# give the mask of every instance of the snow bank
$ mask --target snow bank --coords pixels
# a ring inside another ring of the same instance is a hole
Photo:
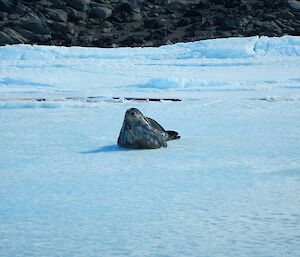
[[[178,44],[178,47],[181,47],[187,50],[181,57],[182,58],[204,58],[202,57],[209,58],[242,58],[251,57],[255,56],[254,46],[259,39],[258,37],[251,37],[249,38],[235,38],[227,39],[207,40],[196,42],[190,43]]]
[[[279,38],[257,37],[208,40],[189,43],[180,43],[169,46],[164,46],[157,48],[128,48],[106,49],[71,47],[40,46],[20,45],[15,45],[0,47],[0,54],[1,60],[43,60],[76,58],[81,59],[113,59],[111,60],[131,58],[159,60],[167,58],[171,59],[190,58],[242,58],[253,57],[259,55],[279,55],[300,56],[300,38],[295,36],[286,36]]]
[[[188,85],[191,84],[191,81],[187,79],[174,77],[170,77],[168,78],[156,78],[152,79],[148,82],[144,84],[138,85],[135,86],[138,88],[144,88],[163,89],[179,89],[184,88]]]
[[[256,43],[254,47],[254,51],[255,51],[257,55],[265,55],[286,56],[300,56],[300,37],[292,36],[283,36],[285,37],[275,38],[261,37]]]
[[[257,37],[241,38],[237,38],[210,40],[206,40],[192,43],[178,44],[178,46],[188,50],[182,56],[182,58],[197,58],[201,57],[210,58],[243,58],[259,56],[264,55],[273,55],[278,56],[282,55],[295,56],[300,56],[300,38],[293,36],[286,36],[278,38],[261,37],[255,36]]]
[[[277,92],[281,88],[289,89],[285,95],[298,93],[300,77],[299,69],[300,65],[299,51],[300,41],[299,37],[286,36],[279,38],[258,37],[218,39],[164,46],[157,48],[126,48],[106,49],[71,47],[16,45],[0,47],[0,99],[11,98],[41,98],[50,96],[75,97],[103,96],[108,97],[163,97],[170,98],[174,97],[179,98],[187,97],[192,98],[204,97],[204,92],[237,92],[236,96],[241,97],[240,92],[260,91],[260,95],[247,95],[247,97],[267,97],[266,92],[271,95],[281,95],[283,91]]]

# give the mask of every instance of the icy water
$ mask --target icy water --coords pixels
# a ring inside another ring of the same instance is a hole
[[[3,105],[0,109],[1,150],[0,159],[1,174],[0,187],[0,257],[109,256],[233,256],[266,257],[299,256],[300,249],[300,102],[283,100],[271,102],[247,99],[214,99],[210,98],[176,103],[98,103],[71,104],[42,103],[38,105]],[[166,128],[177,130],[183,138],[169,143],[167,148],[156,150],[126,151],[116,148],[116,142],[125,110],[130,107],[137,107],[146,115],[154,118]]]

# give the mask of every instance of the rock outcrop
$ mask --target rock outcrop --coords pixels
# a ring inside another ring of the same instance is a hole
[[[277,0],[188,0],[88,0],[42,0],[38,1],[16,0],[0,0],[0,45],[21,43],[32,44],[62,45],[69,46],[74,45],[104,47],[133,46],[156,46],[180,42],[186,42],[204,39],[227,37],[262,35],[271,36],[280,36],[285,34],[294,35],[300,35],[300,12],[295,6],[298,1]]]

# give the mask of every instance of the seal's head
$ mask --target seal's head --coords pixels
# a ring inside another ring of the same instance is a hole
[[[131,108],[127,110],[125,114],[125,118],[132,119],[138,119],[142,117],[143,117],[143,115],[138,109],[134,108]]]
[[[125,121],[132,125],[133,124],[137,125],[141,123],[141,122],[146,123],[147,123],[144,116],[138,109],[134,108],[131,108],[126,111],[124,121]]]

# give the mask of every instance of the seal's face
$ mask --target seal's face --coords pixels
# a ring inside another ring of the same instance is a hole
[[[125,120],[129,121],[130,122],[134,122],[134,123],[138,121],[142,121],[144,120],[144,116],[138,109],[134,108],[131,108],[127,110],[125,116]]]

